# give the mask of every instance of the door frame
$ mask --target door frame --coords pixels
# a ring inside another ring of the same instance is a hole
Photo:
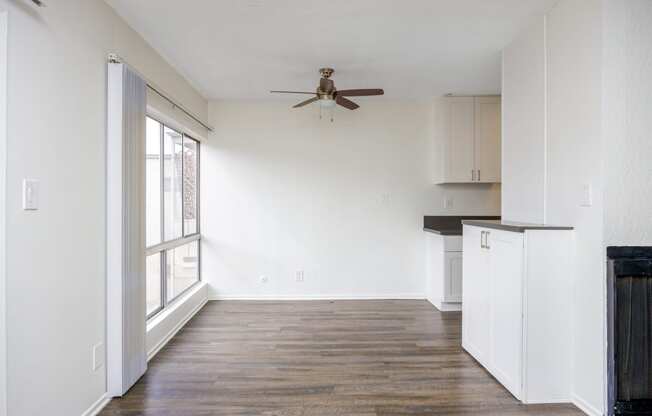
[[[6,309],[6,206],[6,172],[7,150],[7,86],[7,62],[8,12],[0,9],[0,416],[7,416],[7,332]]]

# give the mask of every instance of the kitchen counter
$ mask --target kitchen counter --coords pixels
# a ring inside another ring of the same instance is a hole
[[[573,230],[575,227],[567,226],[562,226],[539,224],[526,223],[498,220],[489,220],[466,218],[462,220],[463,225],[468,225],[514,232],[523,233],[527,230]]]
[[[424,231],[446,236],[461,236],[463,228],[462,223],[463,220],[500,220],[501,216],[424,216],[424,223],[423,227]]]

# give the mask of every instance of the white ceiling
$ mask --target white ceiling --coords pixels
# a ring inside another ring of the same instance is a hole
[[[317,68],[331,65],[336,71],[333,77],[338,89],[361,88],[384,88],[387,95],[396,98],[424,98],[445,93],[494,93],[500,91],[500,51],[531,18],[552,6],[555,0],[233,0],[105,0],[208,99],[249,99],[270,98],[269,89],[315,90],[319,77]]]

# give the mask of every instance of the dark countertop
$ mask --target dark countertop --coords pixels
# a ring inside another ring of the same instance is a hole
[[[468,216],[424,216],[424,224],[423,229],[425,231],[447,236],[451,236],[462,235],[462,220],[499,220],[501,216],[474,216],[470,215]]]
[[[465,225],[469,225],[481,227],[522,233],[528,230],[573,230],[575,227],[538,224],[525,223],[500,220],[487,220],[465,219],[461,222]]]

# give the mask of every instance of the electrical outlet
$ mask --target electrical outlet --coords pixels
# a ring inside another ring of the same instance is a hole
[[[104,365],[105,361],[105,351],[103,343],[99,343],[92,347],[93,365],[93,371],[97,371]]]
[[[259,281],[260,279],[260,283],[265,284],[268,282],[268,277],[263,275],[261,277],[260,275]]]
[[[444,197],[443,202],[443,208],[446,209],[452,209],[454,205],[454,202],[452,198],[450,197]]]
[[[304,282],[304,271],[302,270],[300,270],[295,273],[296,282]]]

